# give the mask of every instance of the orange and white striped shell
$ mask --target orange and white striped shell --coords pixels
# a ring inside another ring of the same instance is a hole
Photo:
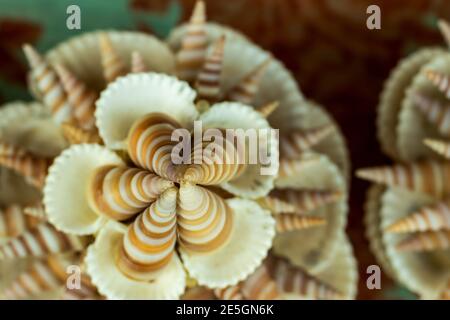
[[[32,216],[25,214],[23,207],[16,205],[11,205],[0,211],[0,238],[10,238],[18,236],[28,230],[33,228],[39,224],[41,220]]]
[[[305,190],[286,189],[282,190],[280,189],[276,189],[270,194],[273,199],[279,199],[277,200],[288,204],[294,208],[292,211],[284,211],[282,212],[292,213],[294,212],[299,214],[306,213],[310,212],[318,208],[326,205],[331,204],[341,199],[342,195],[342,191],[326,190],[311,190],[303,189]],[[276,211],[270,210],[275,213]]]
[[[432,231],[422,232],[416,233],[408,237],[397,244],[397,250],[402,251],[423,251],[442,250],[450,248],[450,230],[442,230],[440,231]]]
[[[71,144],[94,143],[101,144],[102,140],[98,133],[95,129],[89,131],[81,128],[75,125],[68,123],[64,123],[61,125],[63,134],[67,141]]]
[[[246,279],[241,285],[241,291],[247,300],[272,300],[280,298],[280,293],[276,283],[273,278],[268,267],[267,262],[264,262],[261,266],[257,268],[255,272]]]
[[[103,68],[104,77],[107,83],[113,82],[116,78],[125,74],[126,72],[125,65],[121,58],[113,46],[109,37],[106,33],[99,34],[99,43],[101,56],[101,60]]]
[[[280,214],[275,216],[276,225],[276,229],[278,233],[300,230],[319,226],[323,225],[327,222],[324,218],[320,217],[302,215],[294,214],[288,214]]]

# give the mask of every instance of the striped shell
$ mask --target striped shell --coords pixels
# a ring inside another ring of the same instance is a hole
[[[281,214],[276,216],[275,215],[276,225],[276,229],[278,233],[280,233],[292,231],[305,229],[319,226],[323,225],[327,222],[324,218],[318,217],[308,216],[293,214]]]
[[[17,205],[12,205],[0,211],[0,238],[7,237],[5,238],[10,238],[18,236],[23,233],[27,230],[31,229],[38,225],[42,221],[39,219],[24,213],[24,208]]]
[[[101,56],[101,60],[103,68],[104,77],[107,83],[113,82],[116,78],[125,74],[126,74],[126,71],[124,63],[119,55],[114,48],[109,37],[106,33],[99,34],[99,43]]]
[[[67,141],[71,144],[94,143],[101,144],[102,140],[98,133],[95,129],[89,131],[81,128],[75,125],[68,123],[64,123],[60,126],[62,127],[63,134]]]
[[[440,133],[445,136],[450,136],[450,104],[444,104],[441,102],[431,98],[417,92],[414,96],[414,101],[417,107],[426,117],[429,122],[436,125]]]
[[[295,208],[291,211],[282,211],[285,212],[294,212],[300,214],[307,213],[312,211],[318,208],[335,202],[342,198],[342,192],[338,191],[328,190],[300,190],[288,189],[280,190],[278,189],[271,192],[272,198],[277,199],[284,202],[289,204]],[[270,211],[274,212],[273,210]]]
[[[447,98],[450,98],[450,77],[447,75],[436,71],[430,70],[426,73],[427,78],[443,93],[444,93]]]
[[[433,231],[423,232],[417,233],[403,240],[397,244],[397,250],[402,251],[424,251],[441,250],[450,248],[450,230],[443,230],[441,231]]]
[[[246,299],[253,300],[271,300],[279,298],[280,293],[268,267],[267,263],[263,263],[258,269],[243,282],[241,286],[242,288],[241,290]]]

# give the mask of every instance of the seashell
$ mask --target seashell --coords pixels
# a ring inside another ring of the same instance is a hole
[[[450,186],[449,182],[450,172],[450,164],[433,161],[426,161],[407,164],[381,167],[377,167],[366,169],[361,169],[356,172],[356,175],[360,178],[393,187],[397,187],[413,191],[420,192],[440,197],[442,197],[450,193]]]
[[[256,67],[256,68],[242,78],[239,83],[232,87],[228,93],[228,100],[240,102],[247,105],[251,105],[255,96],[258,90],[260,82],[267,68],[271,61],[271,59],[269,58]]]
[[[254,273],[249,276],[241,285],[241,291],[247,300],[273,300],[279,298],[280,293],[274,280],[269,270],[267,262],[264,262],[261,266],[256,269]]]
[[[268,210],[273,214],[288,213],[292,213],[296,212],[297,208],[295,205],[283,200],[276,197],[266,196],[266,197],[258,199],[257,201],[260,206]]]
[[[98,300],[105,299],[98,292],[96,287],[92,283],[90,277],[85,273],[81,273],[80,286],[79,288],[70,289],[66,286],[60,298],[63,300]]]
[[[219,288],[214,290],[214,294],[218,299],[225,300],[244,300],[244,297],[241,291],[241,286],[237,285],[236,286],[232,286],[223,288]]]
[[[133,279],[142,280],[150,280],[154,278],[154,272],[166,266],[172,259],[177,238],[176,231],[177,218],[176,214],[177,200],[177,188],[170,188],[165,191],[153,204],[140,215],[135,220],[128,228],[119,251],[117,262],[118,267],[124,274]]]
[[[68,234],[65,234],[57,230],[50,223],[43,222],[16,237],[11,239],[6,243],[0,246],[0,260],[7,259],[11,259],[27,257],[31,256],[38,257],[71,251],[80,251],[88,244],[88,239]]]
[[[187,183],[182,183],[180,187],[179,193],[177,215],[178,213],[178,233],[180,245],[185,249],[194,252],[210,252],[216,250],[224,245],[229,239],[233,224],[233,212],[224,200],[212,192],[205,188]]]
[[[443,291],[440,296],[440,299],[443,300],[450,300],[450,281],[449,281],[446,288]]]
[[[424,143],[426,145],[434,151],[447,159],[450,159],[450,143],[446,142],[446,141],[431,139],[426,139],[425,138]]]
[[[57,123],[61,123],[72,119],[72,109],[62,86],[56,74],[52,68],[34,48],[27,43],[23,48],[24,52],[32,70],[32,76],[36,81],[37,88],[42,95],[43,103],[49,107],[54,118]]]
[[[32,216],[25,214],[24,210],[21,206],[15,205],[11,205],[0,211],[0,238],[4,237],[9,238],[17,237],[19,235],[23,233],[27,230],[31,229],[38,225],[41,221],[41,220]]]
[[[447,75],[434,70],[428,70],[426,73],[426,77],[443,93],[444,93],[447,98],[450,98],[450,77]]]
[[[436,231],[421,232],[409,237],[397,244],[396,248],[400,251],[422,251],[441,250],[446,249],[450,247],[450,231],[446,230]]]
[[[39,203],[34,205],[25,207],[24,210],[23,210],[26,215],[36,218],[40,220],[46,220],[46,215],[44,207],[42,203],[40,201]]]
[[[109,37],[107,33],[99,33],[99,41],[101,57],[101,60],[103,68],[104,77],[107,83],[113,82],[117,77],[121,76],[126,74],[125,65],[121,58],[113,46]]]
[[[297,214],[281,214],[276,216],[275,215],[276,225],[276,229],[278,233],[288,232],[293,231],[305,229],[320,226],[326,224],[326,219],[319,217],[306,216],[302,216]]]
[[[25,149],[5,142],[0,142],[0,157],[23,157],[27,155],[28,153],[29,152]]]
[[[423,231],[434,231],[442,229],[450,229],[450,200],[430,206],[423,207],[417,211],[391,224],[386,230],[387,232],[400,233]]]
[[[438,101],[419,93],[416,93],[413,97],[415,104],[418,108],[427,118],[429,122],[436,125],[441,134],[448,136],[450,135],[450,105],[445,105]]]
[[[268,118],[279,106],[280,105],[278,101],[274,101],[274,102],[269,103],[261,106],[258,110],[263,116],[263,117]]]
[[[64,136],[70,144],[75,144],[92,143],[101,144],[102,140],[97,131],[95,130],[88,131],[69,123],[64,123],[61,125]]]
[[[153,202],[166,190],[173,186],[173,182],[164,179],[146,171],[139,169],[113,165],[107,165],[98,168],[92,177],[88,195],[90,205],[98,214],[106,216],[119,221],[128,219],[140,212],[141,212]]]
[[[315,159],[310,159],[306,160],[300,159],[285,159],[281,158],[280,161],[278,176],[279,179],[282,179],[290,177],[294,177],[297,173],[302,171],[308,164],[308,163],[316,161]]]
[[[341,199],[343,195],[341,191],[325,190],[303,190],[285,189],[281,190],[277,189],[270,193],[277,199],[282,202],[287,203],[294,208],[293,211],[286,211],[284,212],[302,214],[310,212],[316,209],[326,205],[334,203]]]
[[[204,99],[210,101],[218,101],[220,94],[220,78],[221,78],[225,41],[225,36],[222,36],[213,46],[212,52],[206,56],[202,67],[197,77],[195,86],[198,94],[198,99]]]
[[[296,131],[290,133],[289,135],[281,137],[280,146],[280,151],[281,157],[288,159],[293,159],[298,158],[300,154],[310,149],[315,145],[319,143],[329,136],[333,132],[335,128],[332,124],[326,125],[300,132]]]
[[[207,43],[207,39],[205,27],[206,16],[205,13],[205,5],[203,1],[197,1],[192,14],[185,34],[182,36],[181,47],[176,56],[176,74],[180,79],[192,82],[196,79],[198,73],[201,69],[206,55]]]
[[[444,39],[447,44],[447,46],[450,46],[450,25],[444,20],[443,19],[439,19],[438,22],[438,26],[441,33]]]
[[[73,109],[73,115],[79,126],[87,130],[92,130],[95,126],[95,120],[94,116],[95,108],[95,103],[99,95],[95,91],[91,90],[81,81],[65,67],[61,63],[54,66],[66,94],[69,102]]]
[[[176,168],[172,161],[172,149],[177,142],[172,140],[172,131],[180,127],[174,120],[162,114],[153,113],[137,121],[130,130],[128,137],[128,153],[132,161],[140,167],[156,173],[158,175],[173,181],[177,180]]]
[[[149,71],[143,58],[139,51],[134,51],[132,52],[131,61],[131,72],[134,73],[138,73],[145,72]]]

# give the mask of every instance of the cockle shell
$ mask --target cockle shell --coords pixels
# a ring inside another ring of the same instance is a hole
[[[99,43],[101,56],[101,60],[103,68],[104,77],[107,83],[113,82],[117,77],[124,75],[126,71],[124,63],[114,47],[113,46],[109,37],[107,33],[100,33],[99,36]]]
[[[195,86],[198,94],[198,99],[204,99],[210,101],[217,101],[220,96],[220,83],[223,64],[225,40],[225,36],[223,36],[214,44],[211,53],[208,54],[205,59],[202,67],[198,75]]]
[[[68,100],[61,83],[53,69],[35,49],[29,45],[24,45],[23,49],[32,70],[32,76],[35,80],[39,91],[42,96],[43,101],[50,109],[56,122],[61,123],[65,121],[70,121],[72,117],[72,108],[68,101]]]
[[[92,130],[95,125],[95,120],[94,116],[95,108],[95,102],[99,95],[94,91],[90,89],[72,73],[67,68],[60,64],[56,64],[55,69],[67,96],[67,98],[73,109],[73,115],[79,126],[87,130]]]
[[[116,220],[126,220],[130,218],[143,210],[156,200],[159,195],[167,189],[173,186],[173,182],[164,179],[147,171],[130,167],[109,165],[98,168],[92,177],[89,193],[89,200],[92,207],[98,214],[105,215]]]
[[[419,109],[426,117],[429,122],[436,125],[440,133],[445,136],[450,136],[450,104],[444,104],[439,101],[422,94],[416,93],[414,96],[414,101],[416,105]]]
[[[210,252],[219,248],[225,244],[229,238],[233,223],[233,212],[224,200],[212,192],[205,188],[199,186],[188,184],[182,184],[179,191],[178,206],[177,212],[178,216],[178,232],[180,245],[188,251],[197,252]]]
[[[61,125],[64,136],[70,144],[94,143],[101,144],[102,140],[95,129],[90,131],[85,130],[79,127],[69,123],[64,123]]]
[[[203,1],[197,1],[188,24],[186,32],[183,36],[181,43],[181,47],[176,56],[176,74],[180,79],[192,82],[196,79],[198,73],[202,67],[206,53],[207,45],[207,39],[205,27],[205,22],[206,18],[205,11],[205,5]]]
[[[276,216],[275,215],[277,233],[280,233],[299,230],[320,226],[326,224],[326,219],[320,217],[306,216],[295,214],[281,214]]]
[[[427,146],[437,153],[441,155],[447,159],[450,159],[450,143],[445,141],[432,139],[425,139],[424,142]]]
[[[394,187],[404,188],[412,191],[421,192],[439,197],[442,197],[450,193],[450,164],[434,161],[422,161],[424,162],[410,163],[410,164],[379,167],[358,170],[356,174],[360,178]]]
[[[170,188],[163,192],[159,198],[152,205],[136,218],[129,228],[123,239],[122,245],[118,254],[117,263],[120,270],[129,277],[139,280],[151,280],[155,276],[153,272],[166,266],[171,260],[174,253],[174,249],[177,237],[176,232],[177,218],[176,214],[177,200],[177,188]]]
[[[31,256],[39,257],[53,254],[69,252],[70,251],[81,251],[87,244],[89,239],[68,234],[64,234],[56,229],[49,223],[43,222],[32,228],[11,239],[6,243],[0,246],[0,259],[10,259],[21,258]]]
[[[15,237],[21,234],[27,230],[31,229],[41,222],[41,220],[32,216],[25,214],[23,207],[16,205],[11,205],[0,211],[0,238],[4,237],[9,238]]]
[[[177,122],[162,114],[153,113],[137,121],[130,130],[128,137],[128,153],[132,161],[140,167],[155,173],[160,176],[173,181],[177,180],[176,168],[172,160],[172,148],[176,145],[176,141],[171,141],[172,133],[175,129],[180,127]]]
[[[441,250],[446,249],[450,247],[450,230],[443,230],[441,231],[434,231],[420,232],[413,235],[405,239],[396,245],[398,251],[422,251]]]
[[[131,72],[134,73],[146,72],[149,71],[141,54],[139,51],[134,51],[132,52],[131,61]]]
[[[401,233],[423,231],[434,231],[442,229],[450,229],[450,201],[448,200],[431,206],[424,207],[413,213],[397,221],[393,225],[388,226],[387,231],[390,232]]]
[[[427,78],[443,93],[444,93],[447,98],[450,98],[450,78],[448,75],[432,70],[428,70],[426,74]]]

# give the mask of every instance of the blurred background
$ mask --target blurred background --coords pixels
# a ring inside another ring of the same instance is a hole
[[[270,51],[292,71],[299,83],[302,92],[308,97],[324,105],[338,121],[346,137],[351,155],[353,169],[390,162],[381,153],[375,137],[375,112],[382,86],[390,71],[401,58],[423,46],[444,45],[436,26],[437,18],[450,19],[450,0],[232,0],[226,1],[206,0],[208,19],[238,29],[259,45]],[[22,43],[29,42],[44,51],[61,41],[82,32],[98,29],[117,29],[140,30],[164,38],[176,24],[187,19],[196,0],[116,0],[112,1],[74,0],[0,0],[0,104],[10,100],[21,99],[31,100],[26,87],[25,73],[27,68],[21,49]],[[362,224],[363,206],[367,183],[353,178],[348,229],[359,262],[360,274],[359,299],[414,299],[414,295],[393,283],[386,277],[382,277],[382,290],[368,290],[366,286],[366,267],[377,263],[369,251]],[[66,25],[66,8],[73,3],[81,8],[81,30],[67,30]],[[381,8],[381,30],[370,30],[366,29],[367,7],[374,4]]]

